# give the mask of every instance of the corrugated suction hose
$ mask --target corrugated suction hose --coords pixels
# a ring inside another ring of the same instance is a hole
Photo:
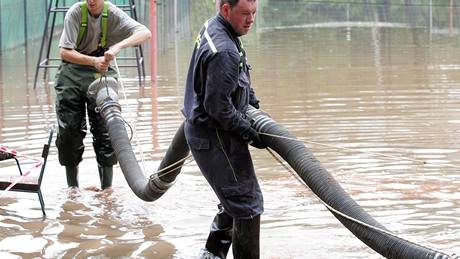
[[[265,113],[250,106],[247,114],[256,130],[261,133],[262,140],[288,163],[311,190],[322,200],[337,219],[357,237],[375,251],[388,258],[407,259],[456,259],[460,257],[434,250],[400,238],[393,234],[373,218],[356,203],[343,189],[307,148],[284,128],[273,120]],[[184,123],[179,127],[167,152],[159,167],[159,171],[168,168],[168,173],[160,174],[156,173],[147,179],[139,166],[129,140],[124,121],[121,115],[121,108],[118,103],[117,82],[114,78],[102,78],[91,83],[88,94],[96,99],[99,111],[106,122],[112,145],[115,151],[124,175],[130,187],[139,198],[145,201],[154,201],[163,195],[174,182],[184,162],[184,158],[189,155],[189,148],[186,142],[183,129]]]

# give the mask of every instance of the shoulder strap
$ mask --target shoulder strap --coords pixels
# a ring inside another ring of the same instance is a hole
[[[81,9],[81,20],[79,32],[77,38],[77,47],[78,47],[85,33],[87,28],[88,16],[87,4],[86,1],[82,1],[80,5]]]
[[[87,28],[88,18],[88,13],[86,0],[80,3],[81,9],[81,20],[80,27],[77,39],[77,46],[80,44],[86,32]],[[102,21],[101,19],[102,27],[102,32],[101,45],[104,49],[105,48],[107,44],[107,27],[108,13],[108,9],[109,5],[107,1],[105,1],[102,13]]]
[[[108,13],[108,9],[109,5],[107,0],[106,2],[105,0],[102,15],[102,34],[101,45],[104,49],[106,47],[107,43],[107,27]]]

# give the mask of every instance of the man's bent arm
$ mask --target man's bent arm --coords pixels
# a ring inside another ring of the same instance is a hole
[[[115,44],[109,48],[109,50],[104,53],[105,58],[106,62],[109,62],[114,59],[117,54],[118,54],[120,50],[124,48],[136,46],[141,44],[147,40],[151,38],[151,32],[146,27],[145,29],[136,31],[129,37]]]
[[[102,72],[106,72],[108,68],[109,63],[104,61],[104,57],[96,57],[87,55],[80,53],[74,49],[62,48],[61,46],[60,51],[60,55],[62,60],[72,63],[76,64],[92,66],[96,68],[98,71]]]
[[[95,67],[98,71],[102,72],[106,72],[110,61],[113,60],[116,55],[121,49],[141,44],[147,40],[151,37],[151,32],[147,29],[134,32],[131,36],[112,46],[109,50],[105,52],[104,57],[96,57],[87,55],[80,53],[74,49],[60,48],[60,55],[62,59],[68,62],[76,64],[87,65]]]
[[[76,64],[94,66],[95,61],[94,59],[95,57],[87,55],[80,53],[74,49],[65,48],[61,47],[60,50],[60,55],[62,60],[72,63]]]

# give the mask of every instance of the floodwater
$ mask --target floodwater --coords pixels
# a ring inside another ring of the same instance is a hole
[[[460,66],[457,56],[460,51],[459,36],[431,35],[426,30],[379,28],[342,28],[291,29],[250,33],[244,41],[253,69],[253,84],[263,109],[305,143],[347,192],[371,215],[398,236],[450,254],[460,252]],[[52,146],[42,186],[47,215],[43,219],[36,195],[16,192],[0,193],[0,258],[123,257],[136,258],[194,258],[205,243],[210,223],[216,210],[216,199],[193,161],[187,163],[174,186],[159,200],[148,204],[137,198],[129,188],[118,166],[116,170],[113,194],[94,191],[99,184],[91,140],[88,134],[80,176],[81,192],[77,195],[67,193],[64,169],[57,162],[56,147]],[[261,225],[261,253],[263,258],[382,258],[345,229],[312,193],[266,151],[253,149],[252,153],[265,200],[265,209]],[[127,102],[122,100],[123,114],[135,129],[137,140],[132,142],[146,177],[156,170],[177,128],[183,119],[180,113],[184,81],[193,38],[179,40],[160,53],[158,83],[139,87],[134,69],[126,68],[121,71]],[[39,156],[42,144],[46,141],[47,127],[55,123],[53,85],[40,83],[35,91],[32,87],[37,45],[6,52],[1,56],[0,83],[0,142],[25,154]],[[3,161],[0,169],[3,176],[16,173],[15,164]]]

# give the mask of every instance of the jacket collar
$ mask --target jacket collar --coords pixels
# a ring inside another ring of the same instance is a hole
[[[216,17],[216,20],[224,26],[229,32],[233,37],[238,38],[239,36],[228,21],[219,13],[218,13]]]
[[[223,25],[223,26],[227,31],[233,40],[236,44],[239,50],[241,50],[242,49],[241,42],[239,38],[239,36],[228,21],[219,13],[216,16],[216,18],[217,22]]]

